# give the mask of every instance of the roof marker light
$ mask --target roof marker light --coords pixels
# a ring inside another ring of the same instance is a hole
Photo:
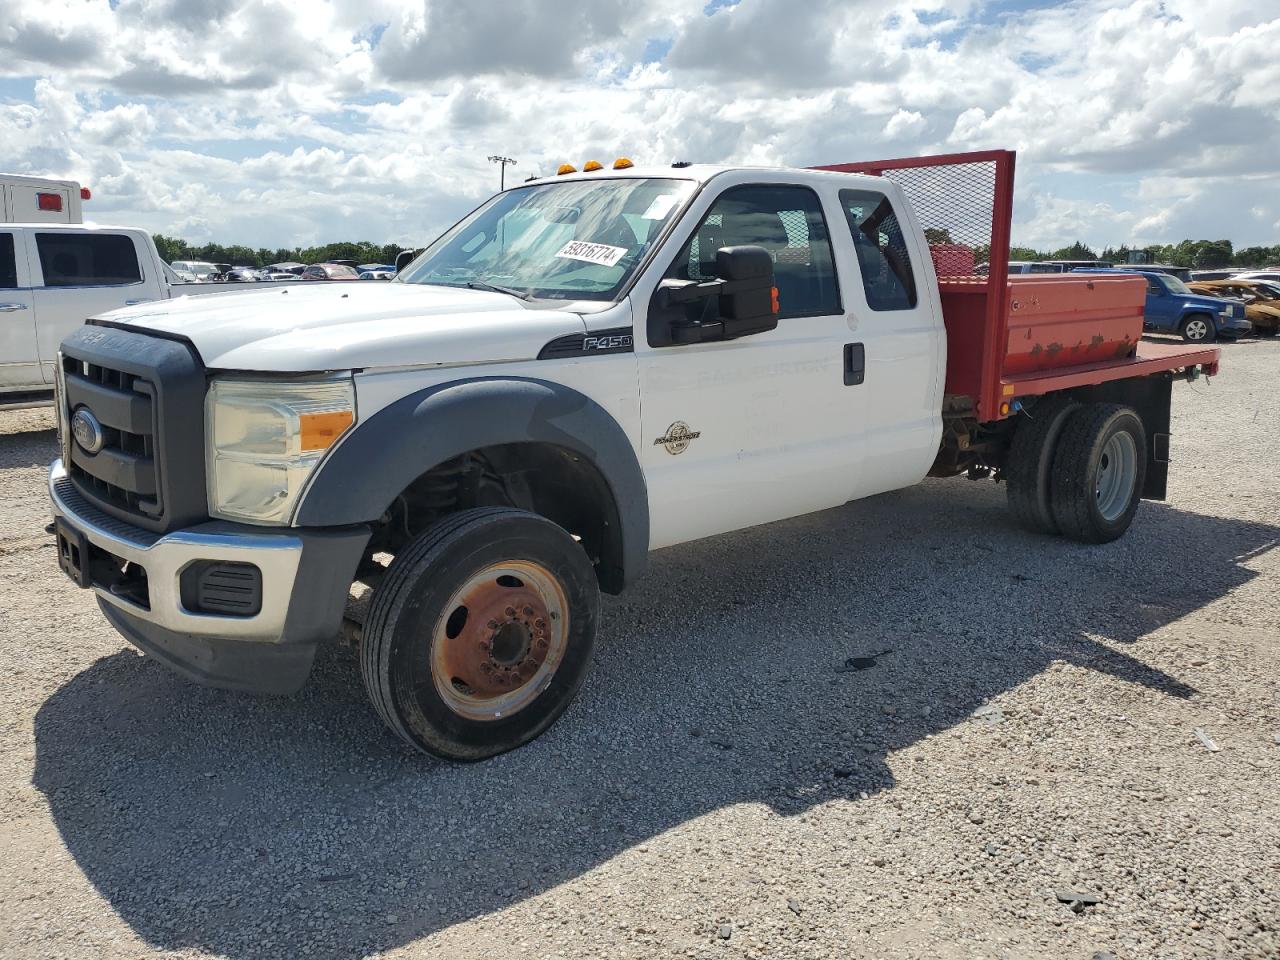
[[[37,206],[38,210],[48,212],[61,212],[63,209],[62,197],[58,194],[52,193],[37,193]]]
[[[567,163],[560,165],[557,171],[557,175],[564,175],[576,172],[576,168],[572,164]]]
[[[625,157],[618,157],[613,164],[613,169],[618,170],[632,168],[634,165],[630,159]]]
[[[92,195],[90,189],[87,187],[81,187],[80,194],[82,200],[88,200],[92,199]]]
[[[583,172],[594,172],[603,169],[603,165],[599,162],[595,160],[588,160],[583,167]]]

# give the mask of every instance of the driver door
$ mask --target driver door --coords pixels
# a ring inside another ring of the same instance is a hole
[[[650,287],[638,287],[636,350],[639,365],[643,432],[640,459],[650,492],[651,546],[655,548],[837,505],[856,495],[860,408],[864,395],[846,374],[846,342],[853,342],[843,309],[827,219],[819,195],[806,185],[779,183],[730,185],[709,201],[696,229],[666,266],[662,277],[686,280],[711,279],[719,247],[749,244],[762,246],[773,255],[780,311],[776,329],[733,340],[661,345],[662,337],[645,336]]]

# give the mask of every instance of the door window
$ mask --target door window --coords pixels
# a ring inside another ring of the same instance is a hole
[[[839,195],[856,250],[865,294],[868,306],[875,311],[907,310],[916,307],[917,295],[908,249],[900,223],[887,196],[876,191],[845,188]]]
[[[45,287],[104,286],[133,284],[142,281],[140,268],[132,239],[127,234],[51,232],[35,234]]]
[[[0,233],[0,289],[13,289],[18,287],[16,265],[14,235],[10,233]]]
[[[754,185],[728,189],[716,201],[666,273],[667,278],[700,281],[715,278],[716,252],[726,246],[753,245],[764,247],[774,260],[775,284],[778,290],[779,319],[841,313],[838,285],[826,222],[817,195],[807,187],[784,185]]]

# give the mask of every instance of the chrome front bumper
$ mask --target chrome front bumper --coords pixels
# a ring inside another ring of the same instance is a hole
[[[288,532],[254,534],[239,528],[219,531],[219,524],[211,523],[163,535],[153,534],[117,519],[94,507],[75,489],[61,460],[56,460],[49,471],[49,492],[54,512],[101,550],[142,567],[146,574],[149,608],[98,585],[91,586],[102,603],[111,605],[131,617],[166,631],[187,635],[270,643],[282,641],[304,547],[303,538]],[[262,581],[261,609],[257,614],[243,617],[196,613],[183,607],[179,581],[183,570],[194,562],[207,560],[248,563],[260,569]]]

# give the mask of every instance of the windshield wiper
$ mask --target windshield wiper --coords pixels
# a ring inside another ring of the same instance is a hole
[[[485,290],[510,295],[526,301],[533,300],[532,296],[526,292],[490,283],[483,280],[470,280],[464,284],[467,288],[481,290]]]

